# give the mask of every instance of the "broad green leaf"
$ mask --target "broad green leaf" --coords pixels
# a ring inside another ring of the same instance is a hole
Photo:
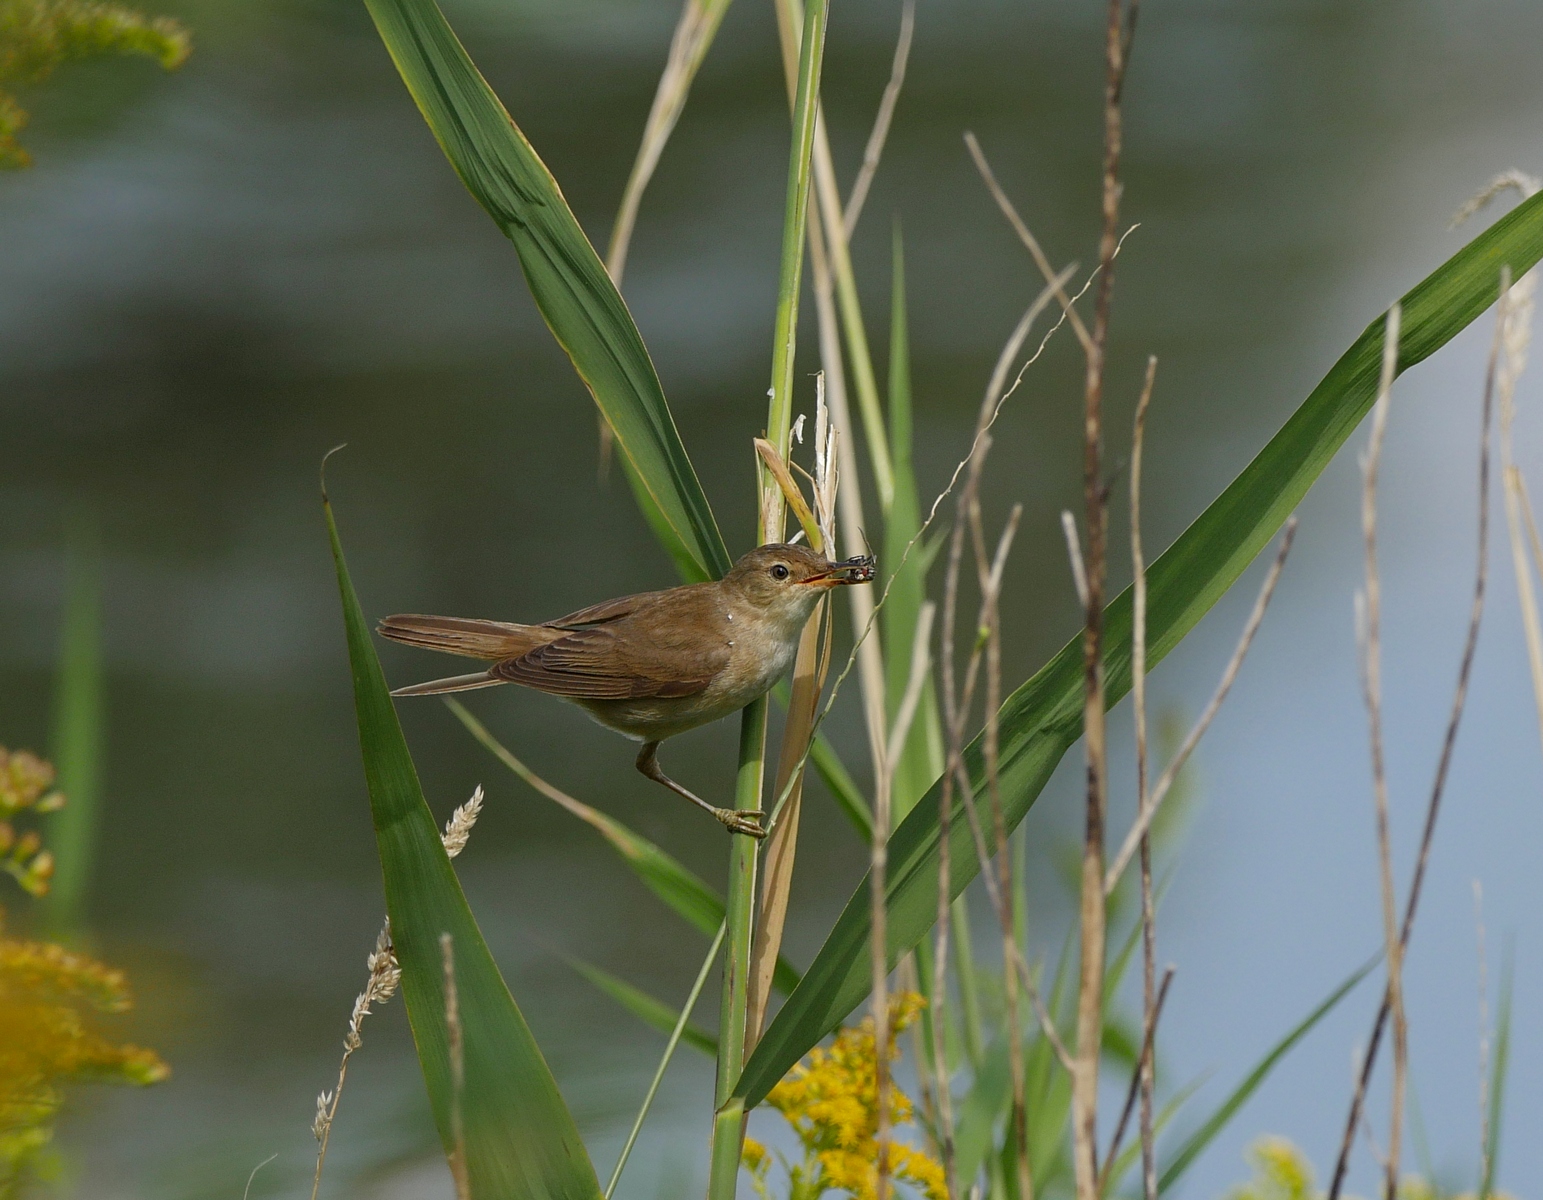
[[[570,966],[592,984],[646,1024],[667,1036],[672,1033],[679,1016],[678,1011],[626,981],[598,967],[576,958],[564,956]],[[716,1057],[718,1046],[717,1037],[695,1024],[688,1022],[682,1031],[682,1040],[711,1057]]]
[[[715,937],[724,917],[724,900],[718,892],[671,855],[618,820],[555,789],[533,773],[457,700],[447,698],[445,704],[476,740],[523,781],[591,826],[612,846],[639,878],[660,900],[704,934]],[[786,995],[799,981],[799,972],[784,958],[780,957],[773,978],[773,987]]]
[[[1257,1089],[1281,1059],[1361,981],[1380,962],[1380,953],[1357,969],[1272,1047],[1240,1083],[1185,1142],[1171,1159],[1159,1178],[1159,1191],[1165,1191],[1172,1187]]]
[[[1190,631],[1275,534],[1374,402],[1385,323],[1377,317],[1247,468],[1149,569],[1149,665],[1155,665]],[[1405,370],[1437,351],[1495,301],[1503,264],[1517,277],[1543,257],[1543,198],[1541,194],[1521,204],[1468,244],[1404,297],[1399,369]],[[815,1044],[838,1024],[869,993],[869,886],[865,878],[858,886],[819,954],[746,1063],[736,1090],[752,1106]],[[1009,832],[1023,819],[1061,758],[1080,736],[1082,715],[1081,643],[1078,637],[1006,700],[1001,709],[1000,784]],[[890,839],[887,880],[889,960],[895,961],[927,934],[935,915],[939,857],[938,794],[936,783]],[[1106,609],[1106,679],[1111,706],[1129,691],[1132,615],[1129,589]],[[951,885],[957,895],[979,872],[966,823],[957,822],[950,833]],[[979,790],[985,789],[981,738],[967,748],[967,767]]]
[[[554,178],[471,61],[433,0],[364,0],[387,49],[440,146],[468,190],[515,246],[528,284],[540,311],[614,431],[646,516],[687,579],[708,579],[725,573],[730,561],[701,486],[684,448],[645,345],[613,282],[570,210]]]
[[[324,507],[337,572],[349,653],[360,742],[396,955],[402,968],[401,988],[438,1130],[448,1154],[455,1149],[451,1116],[455,1098],[452,1088],[440,937],[452,936],[464,1046],[464,1087],[461,1099],[466,1167],[474,1200],[599,1200],[599,1185],[573,1121],[550,1072],[487,947],[468,906],[423,793],[346,567],[331,507]]]

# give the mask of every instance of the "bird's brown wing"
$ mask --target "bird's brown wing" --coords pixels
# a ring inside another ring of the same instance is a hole
[[[564,637],[492,666],[489,675],[551,694],[578,699],[620,699],[691,696],[704,690],[727,662],[728,648],[714,638],[709,645],[670,645],[670,640],[638,635],[644,632],[604,624],[578,629]]]
[[[550,628],[566,630],[577,630],[593,626],[608,624],[631,615],[664,594],[656,591],[630,595],[606,601],[580,609],[563,617],[544,623]]]

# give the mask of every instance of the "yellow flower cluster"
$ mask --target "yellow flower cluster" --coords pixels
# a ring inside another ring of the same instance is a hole
[[[166,1078],[170,1070],[154,1052],[130,1045],[115,1045],[88,1027],[82,1008],[112,1013],[127,1009],[131,1002],[124,974],[56,945],[9,939],[0,934],[0,1070],[0,1199],[14,1195],[51,1135],[51,1124],[62,1102],[61,1084],[86,1080],[147,1085]]]
[[[876,1086],[877,1048],[872,1017],[855,1027],[842,1027],[829,1048],[817,1048],[771,1091],[766,1102],[782,1114],[796,1132],[805,1152],[804,1163],[789,1167],[790,1200],[815,1200],[829,1190],[844,1191],[857,1200],[873,1200],[876,1194],[878,1157],[876,1138],[879,1115]],[[926,1153],[891,1141],[886,1157],[889,1177],[914,1184],[929,1200],[946,1200],[947,1191],[942,1166]],[[926,1002],[919,994],[897,994],[891,1005],[885,1062],[897,1059],[896,1036],[916,1018]],[[744,1158],[763,1197],[767,1196],[766,1178],[771,1162],[764,1146],[747,1138]],[[889,1117],[891,1128],[909,1122],[913,1111],[910,1099],[897,1087],[889,1087]]]
[[[11,875],[32,896],[41,896],[47,892],[54,868],[53,855],[42,849],[38,833],[30,831],[18,836],[11,820],[26,809],[43,814],[58,809],[65,799],[54,787],[54,769],[51,764],[26,751],[11,752],[0,746],[0,869]]]
[[[185,27],[168,18],[150,18],[121,5],[87,0],[0,0],[0,167],[21,167],[30,164],[30,158],[14,137],[28,117],[6,89],[13,84],[32,84],[44,81],[56,67],[69,60],[108,54],[134,54],[152,57],[168,70],[181,65],[191,51],[191,40]]]

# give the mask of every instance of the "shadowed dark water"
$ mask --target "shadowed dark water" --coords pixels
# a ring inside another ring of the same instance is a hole
[[[134,1032],[173,1062],[175,1079],[152,1093],[86,1098],[60,1138],[84,1196],[232,1196],[267,1155],[252,1195],[298,1195],[309,1180],[312,1099],[330,1080],[382,903],[315,480],[321,454],[345,441],[328,478],[364,607],[535,619],[673,580],[619,480],[596,485],[593,407],[529,300],[513,253],[443,162],[358,4],[186,1],[198,52],[176,78],[123,62],[73,68],[31,99],[36,169],[0,183],[0,743],[44,746],[71,510],[94,513],[103,543],[109,704],[107,798],[92,912],[102,954],[131,968],[141,999]],[[1524,3],[1148,2],[1129,83],[1125,214],[1137,223],[1118,267],[1110,427],[1125,428],[1146,354],[1163,360],[1148,456],[1149,543],[1164,546],[1244,463],[1378,309],[1462,244],[1447,216],[1497,169],[1543,167],[1540,12]],[[974,129],[1054,260],[1092,262],[1096,245],[1101,5],[921,0],[912,70],[856,248],[870,328],[883,357],[892,222],[908,246],[921,488],[930,496],[962,452],[996,348],[1037,289],[1036,276],[973,174],[960,134]],[[788,134],[771,6],[744,0],[732,9],[644,205],[625,289],[732,552],[751,541],[751,439],[763,422]],[[684,992],[702,948],[573,821],[501,771],[433,700],[402,708],[432,805],[443,814],[482,781],[490,796],[462,872],[483,925],[606,1174],[659,1044],[571,974],[554,950],[590,958],[667,997]],[[1229,1080],[1377,939],[1369,858],[1356,857],[1352,892],[1316,854],[1325,841],[1372,845],[1353,695],[1343,727],[1345,835],[1315,825],[1285,874],[1341,901],[1323,936],[1295,945],[1207,924],[1248,863],[1270,862],[1270,804],[1199,824],[1172,912],[1172,937],[1194,1015],[1173,1028],[1183,1073],[1217,1065]],[[547,162],[594,241],[604,243],[676,14],[671,2],[469,0],[447,6],[475,58]],[[997,426],[987,497],[995,518],[1022,500],[1025,520],[1007,585],[1007,679],[1020,681],[1070,635],[1075,620],[1057,514],[1076,499],[1080,363],[1070,338],[1052,344]],[[1241,697],[1208,790],[1223,793],[1234,761],[1276,761],[1266,792],[1329,757],[1310,717],[1332,709],[1308,666],[1331,658],[1354,681],[1345,636],[1354,554],[1319,551],[1305,528],[1293,640],[1275,644],[1279,689]],[[550,699],[509,690],[472,696],[470,705],[536,769],[720,879],[722,832],[633,773],[629,746]],[[407,1197],[443,1189],[405,1022],[397,1004],[371,1020],[336,1130],[324,1194]],[[886,75],[899,6],[856,0],[834,6],[825,95],[843,178],[850,178]],[[1353,1043],[1365,1036],[1360,1011],[1328,1050],[1190,1178],[1197,1196],[1242,1176],[1236,1147],[1266,1128],[1299,1136],[1325,1168]],[[692,1061],[672,1077],[622,1197],[697,1191],[711,1072]],[[810,811],[789,951],[802,963],[861,873],[862,848],[829,804]],[[1470,901],[1447,897],[1460,997],[1415,1035],[1454,1050],[1416,1082],[1473,1120]],[[670,769],[709,795],[729,788],[735,733],[727,724],[670,743]],[[1407,563],[1409,588],[1435,578],[1460,598],[1471,554],[1468,518]],[[1517,769],[1506,785],[1539,791],[1524,678],[1495,683]],[[1199,661],[1158,683],[1194,710],[1242,617],[1228,607]],[[1543,1107],[1535,1081],[1511,1099],[1512,1162],[1543,1166],[1525,1133]],[[1345,463],[1316,511],[1324,539],[1353,537]],[[1302,986],[1279,1002],[1247,991],[1253,954]],[[1055,847],[1072,817],[1065,788],[1048,794],[1035,846]],[[440,670],[429,657],[385,646],[387,674],[405,683]],[[850,764],[865,763],[852,694],[832,719]],[[1509,614],[1492,644],[1505,664],[1519,653],[1509,576],[1494,588]],[[1521,935],[1518,1014],[1539,985],[1536,936]],[[1429,475],[1416,455],[1389,486],[1431,506]],[[1472,398],[1478,373],[1465,367],[1421,412]],[[1462,605],[1442,590],[1428,626],[1453,639]],[[1467,1141],[1432,1121],[1440,1161],[1471,1162]],[[1519,1033],[1515,1071],[1536,1078],[1536,1024]],[[1430,671],[1428,708],[1440,709],[1451,671],[1445,657]],[[1471,505],[1471,477],[1451,467],[1452,493]],[[1406,735],[1422,765],[1432,740],[1423,726]]]

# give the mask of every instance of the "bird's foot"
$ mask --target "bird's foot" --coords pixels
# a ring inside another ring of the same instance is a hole
[[[762,824],[765,814],[758,810],[738,810],[714,807],[712,811],[714,816],[732,832],[746,834],[759,840],[767,837],[768,832]]]

